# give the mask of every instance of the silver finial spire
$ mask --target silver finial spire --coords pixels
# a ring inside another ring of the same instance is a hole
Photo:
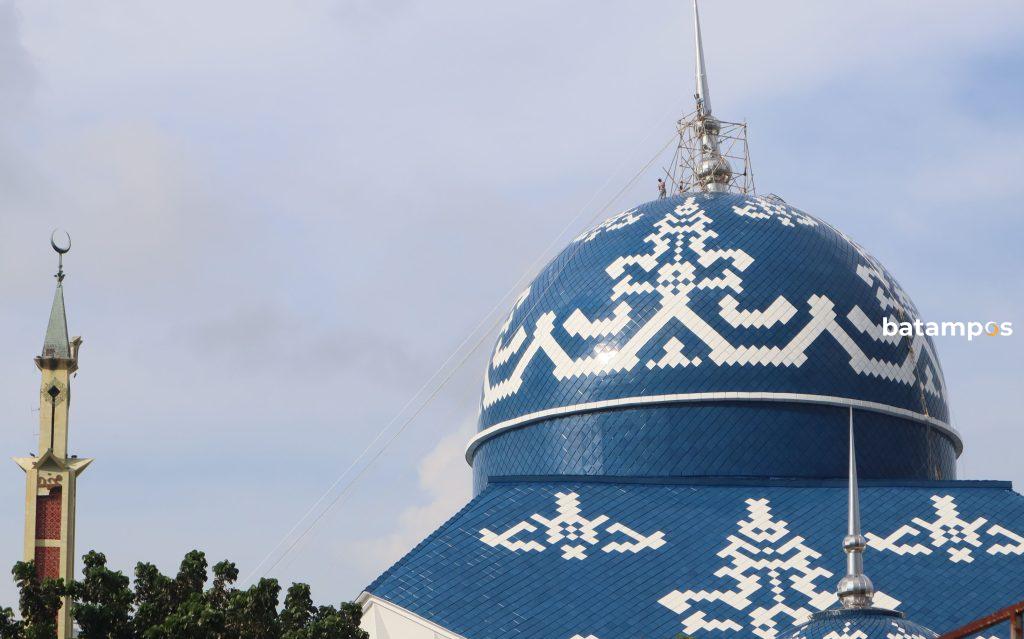
[[[704,115],[712,114],[703,49],[698,5],[697,0],[693,0],[694,23],[696,54],[696,97],[698,105],[698,109],[702,111]]]
[[[721,121],[712,115],[712,110],[703,44],[698,1],[693,0],[693,16],[696,90],[694,96],[696,108],[677,122],[679,141],[670,169],[664,169],[671,184],[678,193],[698,192],[731,192],[747,194],[756,194],[747,141],[747,125],[743,123]]]
[[[712,192],[728,192],[732,176],[731,166],[721,152],[719,138],[721,123],[712,115],[703,48],[697,0],[693,0],[696,55],[696,91],[695,98],[697,103],[696,120],[696,133],[700,140],[700,157],[696,175],[697,181],[701,190]]]
[[[863,572],[863,552],[866,547],[866,539],[861,533],[860,515],[853,416],[852,406],[849,410],[849,469],[848,492],[848,527],[847,534],[843,541],[843,547],[847,557],[847,573],[839,582],[837,593],[843,608],[862,608],[871,607],[874,593],[873,583]]]

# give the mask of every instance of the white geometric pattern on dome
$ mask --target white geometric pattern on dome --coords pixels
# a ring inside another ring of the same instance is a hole
[[[888,639],[931,639],[931,636],[921,635],[923,634],[909,632],[904,626],[895,622],[890,622],[894,630],[887,633],[886,635]]]
[[[743,206],[734,205],[733,210],[736,214],[757,219],[766,219],[773,218],[779,221],[783,226],[795,227],[794,220],[799,224],[807,226],[816,226],[818,222],[800,211],[788,207],[780,200],[764,197],[755,197]]]
[[[838,320],[834,301],[823,295],[812,294],[806,302],[811,317],[784,346],[734,345],[690,307],[690,295],[695,289],[722,290],[719,315],[734,327],[763,328],[790,322],[798,309],[781,295],[763,310],[743,310],[735,296],[744,292],[741,274],[756,260],[741,248],[721,249],[710,245],[719,235],[711,228],[712,220],[692,196],[653,224],[655,231],[643,239],[650,251],[618,257],[605,270],[613,280],[609,300],[638,295],[658,295],[655,313],[643,323],[632,317],[633,307],[623,299],[608,318],[591,319],[578,307],[561,324],[567,333],[585,338],[614,336],[632,327],[636,327],[625,343],[613,350],[599,345],[592,354],[572,358],[555,336],[556,312],[547,311],[538,318],[531,334],[522,325],[506,340],[511,321],[500,333],[491,364],[485,371],[482,404],[485,409],[519,392],[527,366],[542,351],[554,365],[552,375],[560,381],[583,376],[631,371],[641,362],[640,353],[671,322],[681,323],[709,349],[708,359],[715,365],[801,366],[807,359],[805,350],[824,334],[828,334],[849,354],[849,365],[858,374],[872,376],[907,385],[920,383],[927,392],[940,397],[945,395],[944,381],[934,370],[937,359],[924,337],[913,337],[903,362],[869,357]],[[910,307],[905,293],[863,249],[853,244],[864,261],[856,270],[866,284],[876,288],[876,298],[883,311],[893,309],[904,315]],[[659,346],[664,353],[659,359],[644,362],[648,369],[680,366],[698,366],[704,363],[700,357],[687,357],[682,342],[672,336]],[[762,200],[751,200],[736,213],[757,219],[795,219],[801,224],[799,215],[784,205]],[[877,342],[895,344],[856,304],[846,316],[857,330]],[[593,230],[593,234],[635,223],[633,209],[613,218],[610,225]],[[516,355],[520,356],[507,378],[492,384],[490,371],[511,360]],[[627,266],[657,275],[654,281],[635,281]],[[924,381],[918,379],[917,367],[924,352],[932,359],[924,365]],[[782,211],[792,211],[787,218]]]
[[[626,227],[638,221],[642,218],[642,214],[638,213],[638,208],[634,208],[621,212],[609,218],[594,228],[584,232],[573,240],[573,242],[588,242],[594,239],[603,232],[611,231]]]
[[[611,541],[600,547],[604,552],[637,553],[645,549],[657,549],[665,544],[663,532],[657,531],[647,537],[620,523],[605,524],[610,520],[604,514],[589,520],[581,515],[579,496],[576,492],[555,494],[558,515],[550,519],[536,513],[499,534],[485,528],[480,531],[481,541],[492,547],[501,546],[512,551],[543,551],[546,547],[537,541],[517,539],[525,533],[534,533],[539,529],[530,523],[530,519],[545,526],[547,543],[553,545],[565,541],[560,547],[563,559],[585,559],[587,546],[598,545],[600,538],[600,529],[604,525],[604,532],[609,535],[622,534],[633,541]]]
[[[834,630],[826,634],[822,639],[868,639],[868,635],[861,630],[852,628],[852,622],[845,622],[842,631]],[[794,635],[794,639],[806,639],[806,636],[801,630]]]
[[[911,520],[917,527],[905,524],[888,536],[883,538],[871,533],[867,533],[868,545],[879,550],[894,552],[899,555],[930,555],[934,549],[945,548],[951,562],[974,562],[972,551],[986,544],[979,531],[989,521],[982,516],[970,522],[961,517],[954,497],[934,495],[931,499],[936,517],[930,522],[916,517]],[[987,554],[995,555],[1024,554],[1024,537],[999,525],[992,525],[984,531],[986,535],[1003,538],[1007,543],[992,543],[986,550]],[[907,536],[916,537],[926,530],[931,547],[921,543],[899,543]]]
[[[828,226],[854,248],[863,263],[857,266],[856,273],[867,285],[875,288],[875,296],[880,309],[887,314],[890,320],[898,322],[917,317],[918,312],[908,294],[877,260],[860,245],[840,230],[830,225]],[[876,341],[893,345],[898,344],[901,336],[885,336],[880,325],[874,324],[862,311],[859,307],[854,306],[846,317],[856,328]],[[926,366],[923,384],[924,390],[938,397],[945,397],[947,393],[943,374],[932,366]],[[915,335],[910,344],[910,354],[918,354],[914,359],[915,364],[922,351],[927,353],[931,362],[937,362],[938,358],[931,344],[921,336]]]
[[[570,638],[571,639],[600,639],[594,635],[590,635],[584,636],[577,634]]]
[[[838,600],[836,594],[828,590],[821,590],[817,580],[833,577],[830,571],[812,562],[822,555],[806,545],[804,537],[791,534],[786,521],[774,519],[768,499],[747,499],[747,519],[737,522],[739,535],[731,534],[727,536],[728,545],[717,554],[729,562],[713,573],[717,577],[728,577],[736,582],[733,590],[675,590],[660,599],[658,603],[681,615],[699,601],[722,602],[739,611],[747,611],[753,634],[764,639],[773,639],[779,634],[777,617],[789,617],[794,625],[807,621],[815,610],[824,610]],[[743,630],[743,624],[733,619],[713,619],[701,610],[697,610],[682,620],[684,632],[690,635],[699,630]],[[773,603],[768,607],[754,605],[754,596],[766,587],[770,588]],[[875,596],[876,606],[892,609],[898,606],[900,602],[878,591]],[[804,604],[792,601],[794,596],[805,599]]]
[[[519,341],[514,340],[503,348],[497,348],[492,358],[491,366],[497,367],[507,362],[521,345],[524,338],[525,340],[525,331],[516,335]],[[504,324],[501,327],[500,334],[504,334],[508,329],[511,324],[514,314],[522,305],[528,297],[532,288],[528,286],[518,297]]]

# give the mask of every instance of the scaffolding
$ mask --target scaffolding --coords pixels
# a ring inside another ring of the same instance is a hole
[[[712,151],[705,146],[703,133],[710,116],[706,116],[699,109],[685,116],[677,122],[679,141],[669,168],[663,169],[671,188],[677,193],[708,190],[699,176],[701,167]],[[746,123],[728,122],[714,119],[718,126],[718,154],[729,163],[732,170],[727,183],[727,191],[749,195],[756,195],[756,191],[748,144]]]

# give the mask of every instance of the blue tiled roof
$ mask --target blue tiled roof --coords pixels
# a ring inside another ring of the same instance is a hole
[[[509,638],[560,639],[591,635],[600,639],[664,639],[684,631],[697,637],[752,637],[774,639],[790,631],[813,612],[835,606],[834,588],[843,571],[842,541],[845,518],[845,482],[835,481],[741,479],[663,480],[524,479],[493,481],[462,510],[366,589],[371,593],[469,639]],[[880,593],[875,602],[895,606],[912,620],[941,633],[1024,597],[1024,499],[999,482],[865,482],[861,488],[863,523],[869,543],[864,565]]]
[[[618,214],[576,239],[539,274],[513,307],[487,367],[479,426],[482,435],[470,445],[470,460],[505,433],[563,419],[560,433],[540,436],[558,442],[567,419],[633,409],[632,425],[645,426],[645,411],[667,408],[680,438],[693,436],[692,424],[711,425],[704,435],[718,437],[716,456],[744,455],[760,439],[791,425],[777,416],[793,413],[798,404],[860,407],[859,427],[885,426],[876,439],[865,433],[861,445],[867,453],[889,451],[892,431],[921,425],[939,435],[900,436],[906,456],[934,460],[913,473],[918,478],[946,478],[961,442],[949,427],[946,388],[935,348],[929,338],[886,337],[880,333],[883,318],[911,321],[919,315],[908,295],[876,259],[832,226],[775,198],[699,193],[656,200]],[[842,411],[833,411],[815,422],[840,436],[818,450],[841,467],[845,455]],[[772,465],[759,458],[760,467],[732,463],[727,475],[800,476],[799,464]],[[746,436],[720,438],[721,426],[736,425],[736,412],[706,409],[722,402],[745,402],[757,409],[744,420]],[[671,474],[706,475],[703,456],[690,456]],[[490,464],[511,465],[512,446],[499,445],[486,454]],[[561,451],[534,445],[528,452],[561,463]],[[657,475],[664,469],[646,468],[640,474]],[[597,474],[568,468],[574,474]]]

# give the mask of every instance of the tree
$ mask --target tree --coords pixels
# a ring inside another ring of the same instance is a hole
[[[0,639],[52,639],[56,633],[56,618],[65,594],[73,599],[73,616],[79,626],[81,639],[367,639],[368,635],[359,628],[361,609],[357,604],[344,603],[339,607],[314,605],[309,585],[297,582],[288,589],[282,610],[278,612],[281,587],[275,579],[262,579],[244,591],[234,587],[240,573],[233,562],[221,561],[212,567],[213,582],[207,587],[209,565],[204,553],[194,550],[185,555],[174,579],[164,575],[151,563],[138,563],[135,569],[133,587],[125,574],[109,569],[103,553],[89,552],[84,557],[83,580],[66,586],[61,580],[38,580],[33,562],[19,562],[12,571],[20,591],[19,602],[21,620],[16,620],[12,609],[0,607]]]
[[[0,608],[0,639],[20,639],[24,636],[22,622],[14,618],[14,613],[12,609],[8,607]]]
[[[147,563],[138,563],[135,569],[135,580],[133,597],[135,608],[135,612],[132,623],[136,637],[145,637],[147,631],[152,628],[161,626],[171,611],[171,588],[172,580],[160,573],[154,565]]]
[[[342,603],[339,609],[329,606],[320,606],[313,618],[294,639],[366,639],[369,635],[359,628],[363,609],[359,605],[352,603]]]
[[[216,639],[223,634],[225,622],[224,608],[210,605],[210,594],[203,591],[208,578],[207,573],[208,563],[204,553],[194,549],[185,555],[173,580],[165,578],[151,581],[157,592],[152,593],[153,611],[157,613],[147,623],[146,627],[138,627],[140,639]],[[151,573],[151,567],[147,566],[144,571]]]
[[[84,570],[84,581],[74,582],[69,586],[69,592],[75,603],[72,609],[73,616],[80,628],[80,639],[133,639],[134,635],[131,620],[133,597],[128,577],[121,573],[107,568],[105,555],[92,551],[83,556]]]
[[[231,587],[238,579],[239,571],[234,563],[225,560],[216,564],[213,569],[214,578],[212,587],[208,594],[209,603],[219,610],[226,611],[231,596],[235,589]]]
[[[281,639],[360,639],[367,636],[359,627],[362,611],[357,604],[342,604],[340,610],[331,606],[313,606],[310,589],[307,584],[295,583],[288,590],[280,617],[281,623]]]
[[[310,586],[303,583],[293,583],[288,590],[285,598],[284,607],[280,615],[281,629],[281,639],[304,639],[306,635],[302,633],[313,618],[317,610],[312,601]]]
[[[187,601],[195,595],[202,595],[204,587],[208,578],[207,573],[208,564],[204,552],[193,550],[186,554],[180,565],[178,573],[173,583],[171,602],[172,608],[176,607]]]
[[[176,607],[167,617],[161,625],[147,629],[144,635],[144,639],[217,639],[223,636],[225,621],[225,616],[223,612],[214,608],[208,604],[202,593],[194,593]]]
[[[57,616],[62,604],[62,599],[68,592],[62,579],[50,579],[40,580],[37,575],[34,561],[15,563],[12,573],[19,590],[19,608],[22,619],[22,633],[25,639],[52,639],[57,633]]]
[[[232,639],[280,639],[280,621],[278,617],[277,608],[281,589],[276,579],[261,578],[257,583],[246,590],[232,593],[227,610],[225,630],[225,637]]]

